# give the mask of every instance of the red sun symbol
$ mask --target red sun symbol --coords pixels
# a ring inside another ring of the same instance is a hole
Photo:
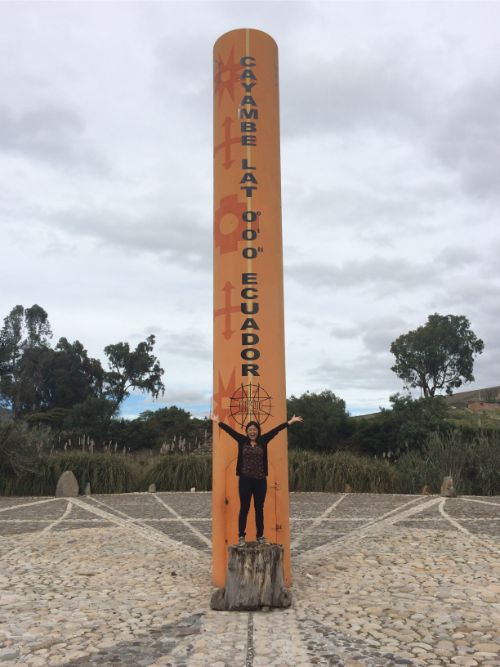
[[[234,58],[234,48],[233,46],[225,63],[221,56],[217,54],[214,64],[214,78],[215,94],[217,97],[217,103],[219,107],[221,103],[224,91],[227,91],[231,99],[234,101],[234,91],[235,85],[239,83],[240,74],[243,68]]]

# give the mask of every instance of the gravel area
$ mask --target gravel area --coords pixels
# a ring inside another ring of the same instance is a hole
[[[435,496],[305,493],[290,494],[292,536],[293,602],[291,609],[254,612],[214,612],[208,607],[211,594],[211,494],[196,492],[95,496],[72,499],[38,498],[0,498],[0,665],[25,665],[29,667],[161,666],[178,667],[395,667],[401,665],[429,667],[469,666],[500,667],[500,497],[465,497],[446,499]]]

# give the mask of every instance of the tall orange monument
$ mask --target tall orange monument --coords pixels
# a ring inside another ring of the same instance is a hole
[[[268,34],[255,29],[237,29],[222,35],[214,45],[214,335],[213,410],[221,420],[241,432],[249,421],[259,421],[264,433],[286,420],[282,238],[281,213],[278,66],[277,45]],[[213,438],[213,582],[215,586],[224,586],[227,563],[227,547],[237,541],[239,502],[236,472],[237,444],[215,424]],[[268,487],[264,510],[265,534],[270,542],[284,545],[284,584],[291,584],[288,490],[287,432],[285,428],[269,445],[269,462]],[[252,508],[248,516],[247,540],[255,539],[255,520]]]

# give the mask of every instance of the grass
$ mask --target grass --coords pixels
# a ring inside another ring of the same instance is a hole
[[[120,493],[137,490],[141,482],[139,468],[123,456],[97,453],[92,454],[84,452],[74,452],[48,455],[43,455],[32,461],[30,466],[15,474],[5,474],[5,470],[0,472],[0,495],[20,495],[27,496],[54,495],[58,479],[65,470],[72,470],[78,480],[80,492],[84,493],[87,483],[90,483],[92,493]]]
[[[308,491],[374,493],[420,493],[425,485],[433,493],[438,493],[444,476],[452,475],[458,494],[487,495],[500,495],[500,433],[489,431],[477,431],[472,435],[457,430],[445,435],[432,434],[420,455],[411,452],[400,457],[396,463],[340,451],[330,454],[321,454],[309,451],[291,450],[289,454],[289,486],[291,491]],[[11,427],[0,430],[0,495],[22,495],[27,496],[54,495],[59,476],[66,470],[72,470],[77,478],[81,494],[89,482],[92,493],[120,493],[134,491],[145,491],[154,482],[158,491],[189,491],[193,486],[198,490],[210,490],[212,461],[210,454],[170,454],[147,461],[140,461],[121,454],[109,453],[69,452],[45,454],[37,447],[45,433],[29,431],[23,427],[16,434]],[[28,445],[32,445],[28,456]]]

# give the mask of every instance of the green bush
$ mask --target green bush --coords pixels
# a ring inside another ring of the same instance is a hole
[[[396,465],[400,480],[400,490],[405,493],[419,493],[426,484],[432,493],[439,493],[443,477],[452,476],[457,493],[467,495],[495,495],[500,493],[500,436],[496,434],[478,432],[471,438],[466,437],[462,431],[457,429],[444,435],[434,434],[430,436],[421,454],[411,453],[401,456]]]
[[[141,476],[138,465],[121,455],[80,452],[43,455],[32,460],[30,466],[15,473],[11,472],[0,476],[0,495],[21,495],[25,496],[54,495],[58,479],[63,472],[67,470],[73,471],[79,483],[80,492],[83,493],[88,482],[93,493],[120,493],[134,491],[141,488]]]
[[[193,454],[187,455],[172,454],[163,457],[147,471],[145,478],[145,486],[155,483],[157,491],[187,491],[194,486],[197,490],[204,491],[211,490],[212,462],[210,454],[202,455]]]
[[[0,422],[0,495],[11,495],[16,493],[16,486],[19,480],[34,473],[37,468],[36,456],[38,451],[47,446],[50,438],[50,432],[46,429],[30,429],[27,424],[12,422]]]
[[[431,434],[420,452],[413,451],[402,455],[395,463],[342,451],[326,454],[300,450],[289,451],[289,486],[292,491],[344,492],[348,485],[354,493],[405,493],[418,494],[426,484],[432,493],[438,493],[444,476],[452,475],[458,494],[491,495],[500,494],[500,435],[489,432],[477,432],[472,438],[457,429],[444,434]],[[93,493],[116,493],[145,490],[154,482],[158,491],[187,491],[194,486],[199,490],[211,490],[212,463],[210,454],[170,454],[146,463],[115,453],[68,452],[46,454],[42,453],[49,435],[47,431],[10,423],[0,425],[0,495],[54,495],[59,476],[66,470],[73,470],[82,493],[89,482]]]
[[[388,462],[355,455],[348,452],[340,451],[330,455],[322,455],[301,451],[290,451],[289,456],[289,477],[290,491],[311,491],[344,492],[348,484],[354,492],[374,492],[389,493],[394,491],[398,484],[397,472],[393,466]]]

